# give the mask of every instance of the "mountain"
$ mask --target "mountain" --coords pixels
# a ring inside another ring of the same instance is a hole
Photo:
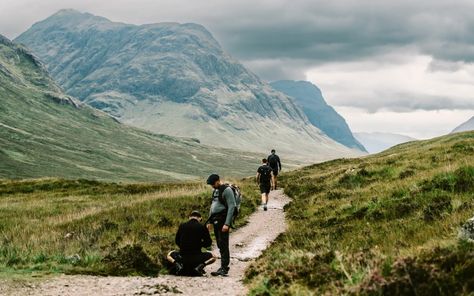
[[[68,178],[81,178],[123,181],[156,181],[193,179],[217,171],[227,175],[238,176],[246,176],[253,172],[260,156],[253,154],[204,146],[191,139],[182,139],[159,135],[126,126],[105,113],[92,108],[63,93],[46,71],[40,61],[26,49],[12,42],[0,35],[0,178],[28,178],[54,176]]]
[[[456,128],[451,132],[454,133],[468,131],[474,130],[474,115],[473,117]]]
[[[247,151],[267,152],[272,148],[292,156],[298,156],[314,161],[354,154],[354,152],[334,142],[311,124],[301,109],[297,107],[292,99],[273,89],[229,56],[203,26],[195,24],[162,23],[137,26],[109,21],[105,18],[72,10],[62,10],[46,19],[35,24],[15,40],[30,48],[46,65],[51,74],[68,93],[93,106],[111,114],[122,122],[151,131],[175,136],[197,138],[203,143],[217,147],[229,147]]]
[[[320,89],[315,85],[307,81],[301,81],[283,80],[270,83],[273,88],[295,99],[296,103],[301,107],[311,123],[329,136],[329,137],[345,146],[367,152],[365,148],[355,139],[351,131],[344,118],[334,110],[334,108],[328,105],[323,97]]]
[[[377,132],[369,133],[362,132],[358,133],[354,133],[355,138],[361,143],[362,143],[367,150],[371,154],[380,152],[397,145],[406,142],[414,141],[417,139],[408,136],[397,134]]]

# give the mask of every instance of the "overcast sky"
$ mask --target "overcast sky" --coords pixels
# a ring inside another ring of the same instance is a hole
[[[220,0],[168,0],[103,0],[99,1],[81,0],[0,0],[0,33],[10,38],[14,38],[34,23],[47,17],[62,8],[72,8],[106,17],[115,21],[139,24],[169,21],[199,23],[207,27],[227,51],[267,81],[283,79],[308,80],[319,86],[328,102],[344,116],[354,131],[376,131],[400,133],[419,138],[427,138],[447,133],[474,114],[474,1],[438,0],[351,0],[344,1],[310,0],[269,0],[263,1],[247,0],[232,1]]]

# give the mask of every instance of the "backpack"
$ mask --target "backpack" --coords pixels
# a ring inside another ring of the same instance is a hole
[[[226,208],[227,209],[228,208],[226,199],[223,196],[223,191],[229,187],[230,187],[233,191],[236,204],[235,210],[234,210],[232,222],[234,222],[240,212],[240,208],[242,200],[242,195],[239,187],[233,184],[224,184],[219,187],[219,193],[218,198],[220,203],[221,202]]]
[[[269,166],[270,165],[272,167],[277,167],[278,165],[278,157],[275,155],[273,154],[268,157]]]
[[[272,168],[266,165],[265,165],[261,167],[262,169],[260,173],[260,182],[263,183],[267,183],[271,181]]]

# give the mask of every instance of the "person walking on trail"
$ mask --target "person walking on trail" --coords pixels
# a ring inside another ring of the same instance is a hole
[[[229,232],[232,225],[235,210],[237,206],[234,192],[230,186],[222,183],[219,176],[216,174],[211,174],[207,180],[207,184],[211,186],[214,189],[212,195],[212,201],[208,223],[208,228],[213,227],[216,240],[221,256],[221,267],[216,271],[211,273],[212,276],[228,276],[230,262],[229,239]]]
[[[271,188],[272,190],[276,190],[277,188],[277,177],[279,173],[280,170],[281,172],[281,164],[279,156],[277,155],[275,149],[272,149],[270,154],[267,159],[268,161],[269,166],[272,168],[273,172],[272,184]]]
[[[174,274],[178,275],[197,276],[201,276],[205,274],[204,267],[215,262],[217,258],[210,252],[202,252],[202,248],[211,248],[212,242],[208,229],[201,223],[202,219],[202,216],[199,211],[194,211],[190,214],[189,221],[181,224],[176,234],[175,241],[179,247],[179,251],[172,251],[167,255],[167,259],[173,266],[171,269]]]
[[[267,211],[267,207],[271,185],[273,170],[268,164],[268,162],[266,158],[262,159],[262,165],[258,168],[257,173],[256,179],[259,184],[260,190],[262,197],[262,204],[264,211]]]

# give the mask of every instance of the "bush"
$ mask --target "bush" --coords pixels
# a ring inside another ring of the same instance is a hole
[[[428,222],[428,221],[432,221],[441,218],[444,213],[452,211],[451,198],[450,196],[446,194],[441,194],[443,195],[438,195],[434,197],[424,209],[423,212],[424,220]]]
[[[454,192],[458,193],[465,192],[470,192],[474,191],[474,167],[470,166],[463,166],[453,172],[447,173],[442,173],[437,175],[430,181],[425,181],[422,185],[423,191],[432,191],[437,189],[449,192]]]
[[[117,275],[116,276],[133,274],[149,276],[155,276],[159,271],[159,266],[154,262],[150,258],[143,249],[141,245],[129,245],[116,250],[112,253],[106,256],[102,261],[106,267],[106,274],[109,275]]]
[[[417,257],[400,258],[394,262],[389,269],[385,268],[387,273],[383,275],[376,269],[365,283],[361,284],[358,290],[355,294],[364,295],[416,295],[420,296],[425,295],[467,295],[474,290],[474,245],[467,243],[459,243],[457,246],[449,248],[438,248],[424,253]]]

